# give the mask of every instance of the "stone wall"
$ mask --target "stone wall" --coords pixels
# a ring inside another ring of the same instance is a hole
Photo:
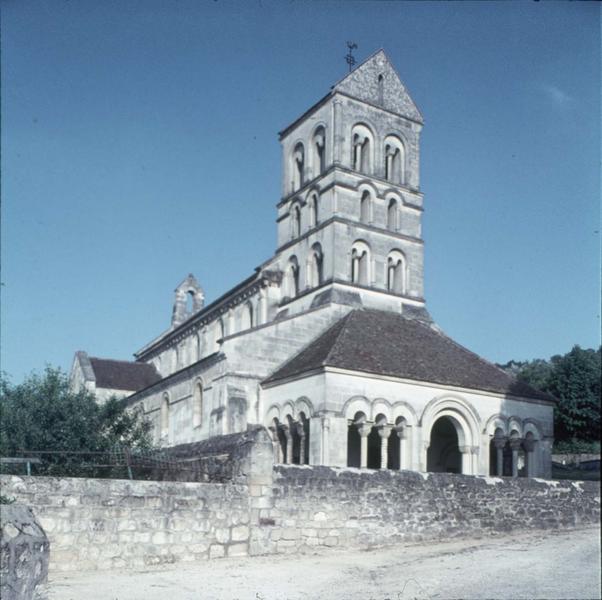
[[[51,570],[128,568],[230,556],[311,552],[318,546],[367,548],[403,542],[479,536],[526,529],[572,527],[600,522],[600,491],[596,482],[563,482],[521,478],[492,478],[436,473],[318,467],[278,466],[266,473],[259,468],[250,474],[246,482],[215,483],[169,482],[2,476],[3,493],[31,506],[49,537]]]
[[[311,551],[317,546],[336,547],[372,547],[410,541],[432,540],[466,536],[476,537],[515,530],[571,527],[600,522],[600,490],[596,482],[563,482],[521,478],[493,478],[434,473],[427,474],[408,471],[376,471],[319,467],[277,466],[275,470],[270,509],[266,497],[264,507],[258,514],[260,526],[252,529],[251,553],[293,553]]]
[[[176,481],[223,482],[253,483],[257,481],[265,482],[267,478],[271,482],[271,471],[273,463],[273,446],[271,437],[263,426],[249,426],[244,432],[214,437],[198,442],[176,445],[162,450],[169,465],[173,464],[173,468],[150,468],[148,479]]]
[[[248,551],[249,525],[247,486],[232,484],[182,482],[160,482],[69,478],[1,476],[3,493],[32,507],[50,542],[50,570],[83,570],[137,567],[182,561],[196,561],[214,557],[247,555]]]

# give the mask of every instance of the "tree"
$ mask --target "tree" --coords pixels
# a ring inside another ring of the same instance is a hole
[[[0,453],[4,456],[16,456],[21,451],[88,452],[105,452],[113,450],[118,446],[137,447],[145,448],[150,446],[149,424],[136,413],[127,410],[123,401],[113,398],[101,405],[97,403],[93,395],[84,389],[75,392],[70,389],[67,376],[61,370],[48,367],[42,376],[33,374],[18,385],[12,385],[5,376],[0,379]],[[80,459],[58,455],[49,457],[46,472],[60,474],[72,473],[74,466]]]
[[[601,431],[600,423],[601,371],[601,350],[585,349],[575,346],[570,352],[563,356],[556,356],[551,358],[552,368],[547,384],[547,391],[558,398],[559,402],[555,411],[555,434],[558,440],[576,439],[580,440],[593,441],[599,440]]]
[[[558,403],[554,412],[555,438],[557,442],[571,442],[576,448],[580,442],[599,442],[601,430],[600,415],[602,349],[583,349],[576,345],[571,351],[562,356],[558,355],[554,356],[548,361],[540,359],[522,362],[510,361],[501,367],[533,387],[557,397]]]

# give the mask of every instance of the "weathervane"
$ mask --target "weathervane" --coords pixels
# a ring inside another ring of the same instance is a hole
[[[350,73],[352,69],[356,62],[355,58],[352,53],[353,49],[357,49],[357,44],[353,42],[346,42],[349,51],[345,58],[346,61],[349,66]]]

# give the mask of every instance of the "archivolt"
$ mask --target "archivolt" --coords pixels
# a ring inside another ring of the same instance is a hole
[[[463,432],[458,431],[461,445],[474,445],[478,443],[479,439],[479,433],[481,429],[479,416],[477,412],[471,404],[463,398],[455,396],[436,397],[428,403],[423,412],[420,421],[423,432],[424,439],[430,439],[430,435],[431,429],[435,421],[440,417],[445,416],[449,417],[454,421],[454,425],[461,424]],[[467,438],[462,441],[462,437]]]

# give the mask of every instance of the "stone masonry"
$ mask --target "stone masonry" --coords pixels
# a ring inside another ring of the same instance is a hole
[[[369,548],[403,542],[489,535],[514,530],[572,527],[600,522],[600,492],[596,482],[564,482],[533,479],[495,478],[438,473],[299,466],[277,466],[261,476],[256,472],[247,483],[166,482],[1,476],[3,493],[31,506],[51,541],[51,570],[73,570],[126,568],[236,556],[312,552],[318,547]]]

